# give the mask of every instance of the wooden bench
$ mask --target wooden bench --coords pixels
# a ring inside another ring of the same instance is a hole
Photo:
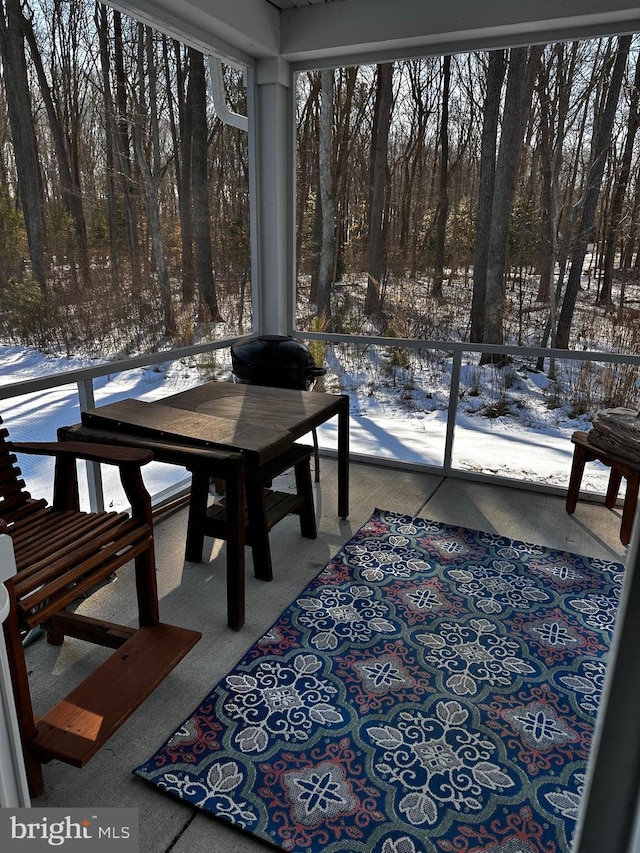
[[[268,532],[280,521],[290,514],[299,514],[301,535],[315,540],[317,532],[310,468],[310,458],[314,450],[310,446],[294,444],[291,448],[262,466],[245,466],[245,542],[252,550],[255,577],[269,582],[273,577],[273,571]],[[224,500],[208,507],[209,489],[209,477],[193,472],[188,525],[191,548],[187,550],[186,558],[198,563],[202,558],[203,540],[205,536],[227,540],[226,506]],[[269,486],[275,478],[291,467],[295,470],[296,494],[270,490]]]
[[[575,431],[571,439],[575,446],[566,503],[566,512],[574,514],[579,496],[580,487],[586,462],[597,461],[611,468],[604,505],[611,510],[616,504],[622,479],[626,478],[626,491],[623,506],[620,539],[624,545],[629,545],[635,514],[640,484],[640,464],[633,463],[599,448],[589,442],[588,432]]]
[[[139,469],[153,458],[150,451],[73,443],[10,443],[6,428],[0,428],[0,531],[12,537],[16,572],[4,578],[10,600],[10,612],[3,626],[29,787],[34,797],[43,791],[42,764],[54,758],[82,767],[200,639],[200,633],[159,622],[151,504]],[[50,711],[38,719],[34,717],[23,638],[34,627],[43,627],[50,642],[61,645],[66,635],[114,649],[114,653]],[[131,561],[135,568],[139,628],[98,620],[66,608]],[[77,458],[117,465],[132,512],[82,512],[79,508],[76,462]],[[50,507],[44,499],[32,498],[23,481],[15,452],[55,456],[56,462],[53,503]]]

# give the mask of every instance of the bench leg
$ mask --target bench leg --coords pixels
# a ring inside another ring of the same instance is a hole
[[[314,505],[313,492],[309,460],[307,459],[296,464],[294,468],[297,494],[304,499],[304,503],[300,511],[300,532],[303,537],[313,539],[317,539],[317,529]]]
[[[607,491],[605,499],[605,506],[610,509],[616,505],[617,500],[622,478],[622,473],[616,468],[612,467],[611,469]]]
[[[640,486],[640,474],[635,474],[627,477],[626,494],[623,509],[620,537],[622,544],[628,545],[631,538],[632,529],[637,505],[638,493]]]
[[[582,479],[587,458],[586,449],[576,445],[574,452],[571,471],[569,484],[566,501],[566,511],[570,514],[574,514],[576,508]]]
[[[135,570],[139,623],[140,627],[146,626],[151,627],[155,626],[160,622],[159,611],[154,543],[152,539],[148,547],[143,553],[136,557],[134,562]]]

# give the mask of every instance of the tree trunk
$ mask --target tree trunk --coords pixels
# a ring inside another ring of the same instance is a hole
[[[358,68],[341,69],[338,77],[339,87],[335,92],[334,98],[335,110],[334,167],[334,184],[336,231],[332,280],[336,281],[340,278],[343,259],[343,254],[349,211],[350,193],[352,189],[350,158],[353,153],[355,137],[354,130],[359,127],[365,119],[366,99],[361,99],[354,112],[354,96],[358,74]]]
[[[150,27],[139,24],[138,62],[139,72],[139,92],[137,110],[137,120],[134,126],[134,143],[139,167],[145,184],[147,200],[147,216],[152,245],[164,324],[164,335],[171,338],[176,332],[175,318],[166,264],[161,224],[158,193],[162,173],[157,108],[157,84],[155,60],[153,45],[153,32]],[[150,164],[145,157],[141,123],[148,114],[149,120]],[[145,55],[149,85],[149,98],[147,103],[145,91],[144,59]]]
[[[614,184],[614,193],[606,236],[606,244],[603,268],[603,280],[598,302],[604,305],[610,305],[611,299],[614,262],[624,202],[630,176],[635,141],[640,121],[638,113],[640,90],[640,53],[637,58],[633,85],[631,90],[629,116],[624,149],[620,169]]]
[[[548,68],[541,63],[538,81],[538,92],[540,107],[541,218],[540,261],[540,277],[537,300],[548,304],[550,300],[555,268],[557,219],[557,199],[554,192],[553,153],[553,132],[550,103],[549,78]]]
[[[218,306],[211,246],[211,228],[209,202],[209,186],[207,165],[208,137],[206,106],[206,81],[203,55],[199,51],[189,48],[189,80],[187,92],[187,102],[191,123],[191,168],[192,190],[192,218],[195,248],[195,262],[200,301],[201,321],[215,323],[221,322],[222,318]]]
[[[487,267],[483,343],[503,344],[504,286],[510,218],[515,189],[519,158],[526,127],[526,120],[530,107],[530,96],[542,51],[541,47],[511,49],[510,54],[509,69],[505,96],[504,111],[494,185]],[[491,354],[483,354],[481,363],[497,360]]]
[[[45,262],[45,225],[43,213],[44,206],[36,138],[32,113],[23,35],[21,27],[22,13],[20,0],[5,0],[0,15],[0,55],[2,59],[6,97],[18,179],[18,189],[27,236],[32,275],[45,295],[47,291],[47,280]]]
[[[113,285],[119,281],[119,258],[117,228],[117,212],[114,176],[115,172],[115,110],[111,88],[110,59],[107,14],[107,8],[100,2],[96,2],[94,14],[99,43],[101,73],[103,85],[104,113],[105,128],[107,212],[109,243],[110,275]]]
[[[182,56],[182,49],[179,42],[173,41],[176,69],[176,85],[178,116],[177,129],[172,121],[172,130],[181,237],[181,259],[182,301],[185,306],[193,301],[195,294],[196,273],[193,244],[192,197],[192,185],[191,181],[192,169],[191,159],[192,131],[191,113],[187,107],[185,95],[185,77]]]
[[[629,229],[628,227],[629,236],[624,249],[621,266],[626,269],[631,269],[633,265],[633,259],[634,253],[638,240],[640,213],[640,173],[638,173],[635,178],[632,209],[631,211]]]
[[[36,73],[51,132],[51,138],[57,161],[63,203],[73,223],[78,255],[78,267],[83,288],[89,288],[91,281],[88,244],[82,197],[82,190],[78,182],[74,178],[69,155],[65,142],[65,133],[59,118],[59,113],[54,102],[54,94],[49,85],[31,22],[21,14],[21,23],[23,32],[30,49],[30,54]]]
[[[450,75],[451,55],[443,57],[443,75],[442,104],[440,130],[440,165],[438,205],[435,228],[435,251],[432,293],[434,298],[441,299],[443,295],[444,265],[446,230],[448,214],[448,159],[449,155],[448,132],[448,104],[450,93]]]
[[[131,270],[131,289],[134,301],[140,303],[140,287],[142,271],[139,231],[138,188],[134,179],[129,132],[128,100],[127,95],[128,75],[124,64],[122,26],[122,20],[120,12],[113,10],[114,32],[114,63],[116,86],[116,160],[119,173],[121,177]]]
[[[568,55],[564,43],[554,47],[556,96],[552,101],[549,70],[542,64],[540,74],[541,132],[542,179],[543,187],[541,200],[543,209],[542,214],[541,271],[538,300],[549,304],[549,317],[542,344],[546,346],[552,330],[555,334],[556,308],[559,303],[554,286],[555,268],[558,252],[558,234],[561,210],[559,186],[571,90],[573,84],[578,54],[578,42],[573,42]],[[555,139],[553,131],[555,126]]]
[[[481,342],[483,338],[485,315],[486,280],[491,224],[491,213],[494,190],[497,137],[500,109],[500,98],[506,65],[504,51],[492,51],[489,55],[481,146],[476,233],[470,337],[471,342]]]
[[[382,307],[381,298],[381,285],[384,268],[383,260],[384,240],[384,208],[386,180],[388,144],[392,102],[393,63],[377,65],[377,74],[376,95],[371,144],[370,170],[369,219],[369,266],[366,297],[364,311],[367,316],[379,315]]]
[[[308,272],[310,280],[309,295],[309,303],[317,304],[317,282],[319,258],[319,248],[321,240],[321,214],[319,197],[315,190],[318,185],[317,168],[318,164],[317,147],[318,130],[317,125],[317,106],[320,88],[320,78],[318,74],[308,71],[304,77],[307,87],[307,95],[300,116],[297,128],[298,152],[297,210],[296,233],[299,239],[298,252],[301,262],[304,255],[305,262],[300,271]],[[313,217],[311,229],[307,240],[303,244],[302,237],[305,231],[310,209]]]
[[[558,91],[555,116],[555,140],[552,131],[554,119],[544,107],[544,103],[552,99],[548,91],[549,75],[542,69],[545,80],[544,91],[540,92],[541,110],[543,117],[540,122],[544,124],[541,144],[543,161],[548,161],[543,167],[544,192],[542,197],[543,203],[548,200],[549,209],[543,209],[543,233],[540,267],[540,283],[538,291],[538,301],[548,301],[549,311],[540,343],[541,347],[555,346],[556,316],[560,301],[561,282],[564,277],[563,262],[560,257],[560,272],[556,280],[555,267],[559,255],[565,255],[559,249],[558,236],[561,210],[559,185],[563,156],[563,145],[565,139],[570,96],[578,55],[578,42],[573,42],[567,62],[564,44],[557,45],[554,52],[556,60],[556,85]],[[537,370],[544,371],[544,359],[541,355],[536,363]],[[554,364],[552,359],[549,366],[549,375],[553,376]],[[570,181],[571,186],[575,181],[575,171]],[[548,252],[548,259],[543,256]]]
[[[550,311],[541,346],[546,347],[550,340],[552,348],[556,346],[557,327],[556,320],[561,304],[566,269],[568,262],[572,239],[579,216],[579,201],[574,202],[575,197],[580,198],[583,190],[581,186],[577,187],[580,156],[574,156],[570,176],[565,185],[562,209],[558,222],[559,237],[558,244],[558,274],[550,307]],[[588,97],[585,97],[585,106],[581,115],[575,148],[578,153],[582,150],[588,115]],[[556,157],[560,162],[562,157],[562,145],[556,149]],[[538,363],[539,369],[543,369],[543,359],[539,359]],[[550,376],[554,365],[550,364]],[[574,60],[576,54],[572,54],[572,65]],[[570,76],[569,81],[574,80]]]
[[[331,296],[333,267],[335,248],[335,199],[332,167],[333,155],[333,100],[334,74],[333,70],[321,71],[321,88],[319,130],[319,183],[322,217],[322,233],[318,281],[317,317],[325,321],[328,328],[331,317]]]
[[[618,47],[601,121],[597,121],[597,116],[587,181],[582,204],[579,229],[571,257],[571,267],[567,281],[567,285],[560,313],[556,338],[556,347],[568,349],[569,338],[577,296],[579,290],[583,264],[589,239],[592,233],[595,214],[618,102],[631,42],[631,36],[621,36],[618,41]]]

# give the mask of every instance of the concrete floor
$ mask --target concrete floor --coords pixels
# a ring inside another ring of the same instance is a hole
[[[225,558],[223,542],[212,543],[211,561],[200,564],[185,563],[183,558],[187,519],[185,509],[160,517],[155,528],[161,620],[202,631],[203,639],[82,771],[55,761],[44,767],[45,791],[32,805],[46,807],[138,807],[141,853],[234,853],[270,850],[274,848],[162,793],[130,772],[133,767],[145,760],[192,711],[209,690],[271,625],[280,613],[378,507],[429,518],[606,559],[623,560],[627,550],[619,542],[620,510],[611,511],[596,503],[580,502],[574,516],[568,516],[560,497],[357,463],[351,465],[351,514],[346,522],[337,518],[335,461],[322,459],[321,482],[315,487],[319,534],[315,542],[300,538],[295,517],[289,517],[271,532],[274,578],[270,584],[255,580],[247,550],[246,625],[237,633],[226,627]],[[108,652],[71,639],[56,648],[39,639],[27,649],[37,713],[45,711]],[[135,624],[136,614],[131,572],[126,572],[82,603],[80,610],[122,623]]]

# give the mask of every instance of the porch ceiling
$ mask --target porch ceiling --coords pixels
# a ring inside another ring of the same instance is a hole
[[[438,0],[273,0],[108,0],[110,5],[206,50],[240,62],[279,57],[299,67],[313,67],[408,57],[424,53],[449,52],[640,31],[640,8],[635,0],[507,0],[454,0],[446,4]]]

